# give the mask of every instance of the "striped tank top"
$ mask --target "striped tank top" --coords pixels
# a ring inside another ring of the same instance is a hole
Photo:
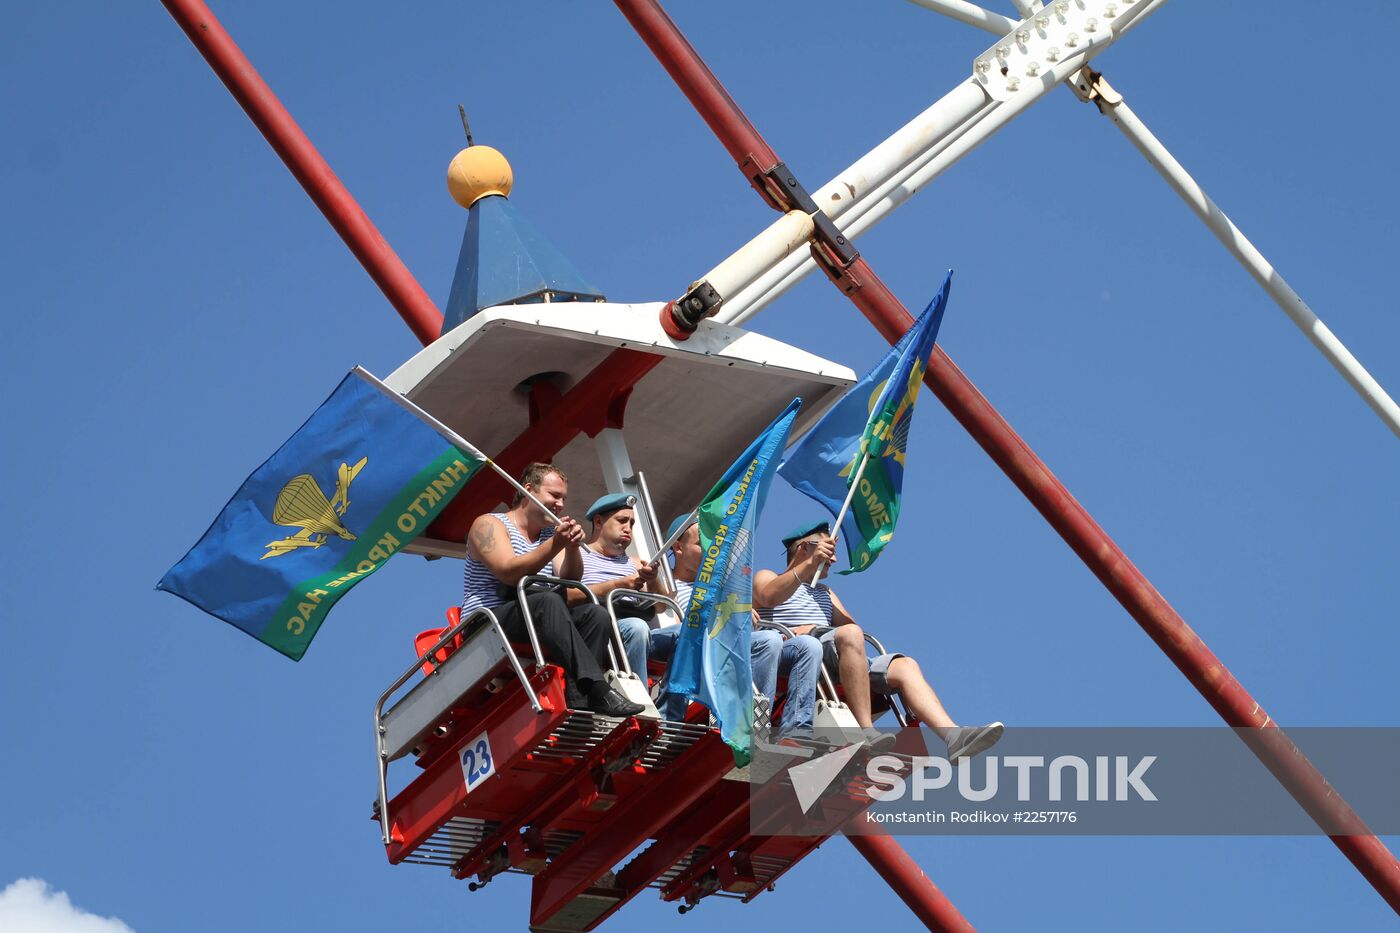
[[[580,582],[588,585],[600,583],[634,574],[636,569],[629,556],[625,554],[615,557],[600,554],[591,547],[586,546],[580,549],[583,566],[583,571]]]
[[[674,598],[683,613],[687,612],[693,591],[694,586],[693,582],[682,581],[677,579],[675,582],[677,592]]]
[[[804,581],[789,599],[772,609],[759,608],[759,617],[765,621],[775,621],[790,628],[806,625],[830,625],[833,613],[833,604],[830,590],[824,583],[814,587]]]
[[[580,551],[583,568],[580,582],[590,585],[633,575],[637,569],[628,554],[612,557],[598,553],[588,546],[584,546]],[[641,610],[650,609],[651,603],[644,604],[630,597],[621,597],[614,601],[618,609]]]
[[[474,559],[468,553],[464,563],[464,584],[463,613],[484,607],[495,607],[504,601],[499,591],[502,584],[482,563]],[[555,529],[547,526],[534,542],[530,542],[505,513],[488,513],[504,525],[508,533],[514,554],[521,555],[539,546],[553,536]]]

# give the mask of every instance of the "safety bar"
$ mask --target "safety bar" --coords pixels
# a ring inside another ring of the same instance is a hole
[[[501,640],[510,663],[534,711],[542,712],[543,708],[496,615],[490,609],[482,607],[463,615],[456,625],[449,627],[435,644],[414,662],[381,696],[375,706],[374,715],[376,757],[378,772],[378,811],[383,842],[387,846],[391,840],[388,812],[387,785],[388,752],[384,745],[385,728],[383,724],[384,705],[426,662],[433,668],[429,676],[437,674],[442,662],[438,662],[437,653],[473,622],[485,618]]]
[[[819,667],[819,688],[823,694],[822,698],[829,703],[840,702],[835,685],[826,669],[825,664],[821,663]],[[760,627],[776,630],[786,638],[796,637],[795,633],[783,623],[767,620],[760,620]],[[811,633],[815,638],[817,632],[832,627],[828,626],[817,626]]]
[[[887,691],[885,695],[889,702],[891,712],[894,716],[901,728],[908,726],[908,716],[906,710],[902,709],[903,697],[898,698],[901,702],[897,703],[894,693]],[[878,639],[872,633],[864,632],[865,641],[874,648],[878,655],[884,655],[889,653]]]
[[[660,603],[676,612],[678,617],[683,620],[683,612],[675,601],[668,596],[630,589],[615,589],[609,593],[606,602],[606,607],[610,617],[613,633],[622,654],[622,668],[627,673],[632,673],[622,641],[615,603],[616,597],[623,596],[653,604]],[[645,677],[646,672],[642,672],[641,677]],[[647,683],[643,679],[643,687]]]
[[[593,604],[598,605],[597,598],[588,587],[578,581],[565,579],[543,574],[524,575],[516,584],[517,598],[530,642],[538,663],[541,667],[545,663],[526,597],[526,588],[533,583],[542,583],[552,586],[580,589]]]

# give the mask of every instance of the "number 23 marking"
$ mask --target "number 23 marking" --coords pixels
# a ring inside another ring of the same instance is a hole
[[[482,733],[466,745],[460,753],[460,758],[467,790],[470,791],[494,773],[494,760],[491,754],[488,734]]]

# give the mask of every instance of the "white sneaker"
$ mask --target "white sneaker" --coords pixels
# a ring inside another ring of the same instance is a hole
[[[962,727],[951,731],[947,737],[948,755],[949,761],[956,766],[964,758],[970,758],[992,747],[1004,734],[1004,725],[998,721],[984,726],[972,727]]]

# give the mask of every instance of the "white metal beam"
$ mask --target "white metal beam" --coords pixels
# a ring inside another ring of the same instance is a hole
[[[1119,0],[1117,17],[1084,26],[1089,13],[1070,3],[1067,17],[1049,13],[1044,27],[1024,22],[978,58],[972,76],[820,190],[814,200],[838,225],[848,238],[854,239],[878,223],[894,209],[1060,83],[1077,73],[1084,65],[1163,4],[1166,0]],[[742,323],[817,267],[804,249],[771,258],[769,271],[736,295],[722,295],[725,300],[714,319],[726,323]]]
[[[1100,112],[1106,115],[1254,279],[1392,431],[1400,438],[1400,407],[1214,201],[1100,75],[1091,89],[1084,76],[1077,74],[1068,83],[1085,100],[1092,96]],[[940,12],[986,31],[1006,35],[1005,17],[961,0],[909,0],[918,5]],[[772,293],[763,295],[763,304],[782,293],[806,272],[792,276],[793,264],[788,264],[788,274],[770,282]],[[1019,12],[1030,19],[1039,8],[1028,0],[1012,0]],[[858,236],[866,227],[845,229],[849,237]],[[748,315],[735,316],[740,322]]]

